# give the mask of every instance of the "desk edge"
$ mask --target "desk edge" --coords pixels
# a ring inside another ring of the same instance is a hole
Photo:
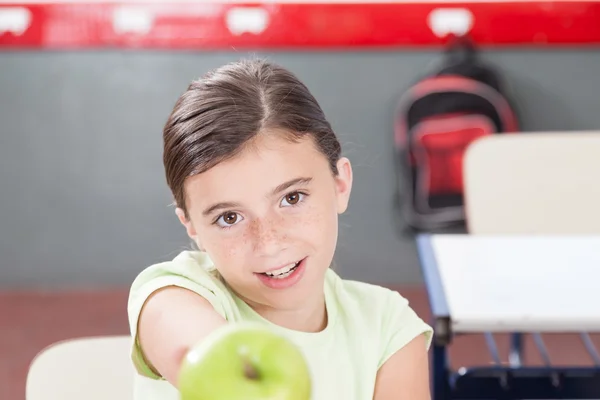
[[[450,329],[451,325],[451,318],[442,280],[440,275],[438,266],[431,240],[432,234],[417,234],[416,241],[417,251],[425,283],[431,311],[434,321],[434,329],[436,336],[441,342],[449,343],[451,335]]]

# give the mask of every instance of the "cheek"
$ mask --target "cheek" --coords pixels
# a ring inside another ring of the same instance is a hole
[[[322,206],[308,206],[306,212],[302,214],[301,220],[297,221],[295,228],[308,240],[312,242],[316,246],[321,246],[331,242],[332,237],[334,240],[337,232],[337,215],[335,207],[329,206],[327,202],[324,202]]]
[[[211,258],[217,267],[231,269],[239,264],[237,260],[241,258],[246,241],[244,231],[234,229],[222,232],[216,229],[210,229],[203,232],[199,235],[202,239],[202,243],[204,248]]]

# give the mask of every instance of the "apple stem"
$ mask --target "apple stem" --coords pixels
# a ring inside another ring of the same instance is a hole
[[[259,376],[257,369],[248,361],[247,360],[244,364],[244,373],[247,378],[253,380],[258,380]]]

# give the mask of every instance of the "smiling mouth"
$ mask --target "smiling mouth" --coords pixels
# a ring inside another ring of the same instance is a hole
[[[301,261],[301,260],[294,263],[289,264],[277,270],[261,273],[261,275],[264,275],[274,279],[283,279],[291,275],[298,267]]]

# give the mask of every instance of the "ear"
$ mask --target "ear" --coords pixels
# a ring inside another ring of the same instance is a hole
[[[335,181],[338,213],[341,214],[345,212],[348,206],[353,180],[353,176],[351,164],[348,158],[342,157],[337,163],[338,175],[334,177]]]
[[[178,207],[175,211],[178,218],[182,225],[186,228],[186,232],[189,237],[195,242],[197,243],[198,242],[197,237],[197,233],[190,219],[187,218],[184,211],[180,208]]]

